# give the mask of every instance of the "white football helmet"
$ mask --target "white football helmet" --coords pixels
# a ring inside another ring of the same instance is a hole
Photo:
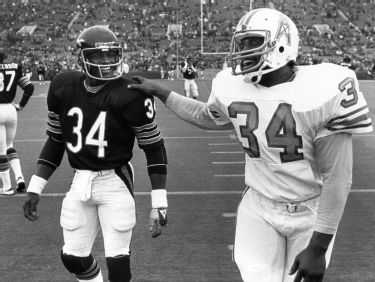
[[[247,82],[258,83],[261,79],[262,75],[273,71],[285,65],[291,61],[296,61],[298,53],[299,38],[297,28],[290,18],[277,10],[266,8],[259,8],[251,11],[241,18],[233,35],[230,52],[228,59],[232,65],[232,75],[244,75]],[[247,37],[260,37],[264,38],[263,43],[259,47],[241,50],[240,45],[241,41]]]

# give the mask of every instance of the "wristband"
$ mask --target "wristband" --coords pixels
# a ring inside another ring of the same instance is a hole
[[[31,179],[28,186],[27,192],[30,192],[38,194],[38,195],[41,194],[45,187],[48,181],[43,178],[40,177],[36,175],[33,175],[31,178]]]
[[[166,208],[168,207],[167,198],[167,194],[166,189],[156,189],[151,191],[151,200],[152,208]]]

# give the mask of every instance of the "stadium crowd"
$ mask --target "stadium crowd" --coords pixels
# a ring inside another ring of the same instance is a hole
[[[224,54],[229,50],[233,26],[249,7],[249,0],[204,0],[201,8],[201,1],[175,0],[131,0],[125,1],[117,0],[14,0],[10,1],[0,0],[0,23],[3,28],[1,32],[1,45],[13,60],[20,60],[24,67],[35,73],[38,66],[43,65],[46,69],[46,80],[50,79],[57,73],[65,70],[78,68],[73,50],[76,37],[83,28],[96,24],[108,25],[124,43],[125,59],[132,71],[174,71],[179,60],[189,58],[196,63],[197,68],[201,70],[219,69],[223,67],[225,56],[209,54],[214,53]],[[374,78],[375,68],[375,0],[351,0],[282,0],[276,1],[254,0],[251,8],[268,7],[275,7],[291,17],[300,30],[301,48],[297,64],[313,64],[321,62],[341,63],[345,58],[350,58],[353,69],[365,79]],[[181,24],[181,34],[174,32],[166,33],[170,24]],[[201,35],[201,17],[203,24],[203,35]]]

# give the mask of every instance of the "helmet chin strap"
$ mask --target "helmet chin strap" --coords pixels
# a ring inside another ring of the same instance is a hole
[[[258,84],[260,81],[263,75],[269,73],[278,69],[282,67],[282,66],[275,68],[263,69],[267,66],[265,62],[259,67],[259,68],[257,71],[251,72],[247,74],[244,74],[244,81],[247,83]]]
[[[266,66],[266,64],[262,64],[258,70],[247,74],[244,74],[244,81],[248,83],[257,84],[259,83],[262,77],[262,75],[266,74],[275,70],[276,69],[268,69],[264,70],[264,69]]]

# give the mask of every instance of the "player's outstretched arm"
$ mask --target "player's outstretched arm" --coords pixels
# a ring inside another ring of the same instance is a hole
[[[138,76],[134,76],[133,79],[138,82],[140,83],[138,84],[130,84],[127,88],[140,90],[142,92],[147,95],[152,95],[158,97],[164,104],[167,99],[169,95],[172,91],[148,79]]]
[[[131,84],[127,87],[139,90],[147,95],[152,95],[157,97],[173,112],[179,117],[185,121],[200,128],[205,129],[223,130],[232,129],[233,125],[230,123],[223,125],[217,125],[210,114],[207,103],[185,97],[167,89],[149,80],[142,77],[135,77],[133,78],[141,84]]]

